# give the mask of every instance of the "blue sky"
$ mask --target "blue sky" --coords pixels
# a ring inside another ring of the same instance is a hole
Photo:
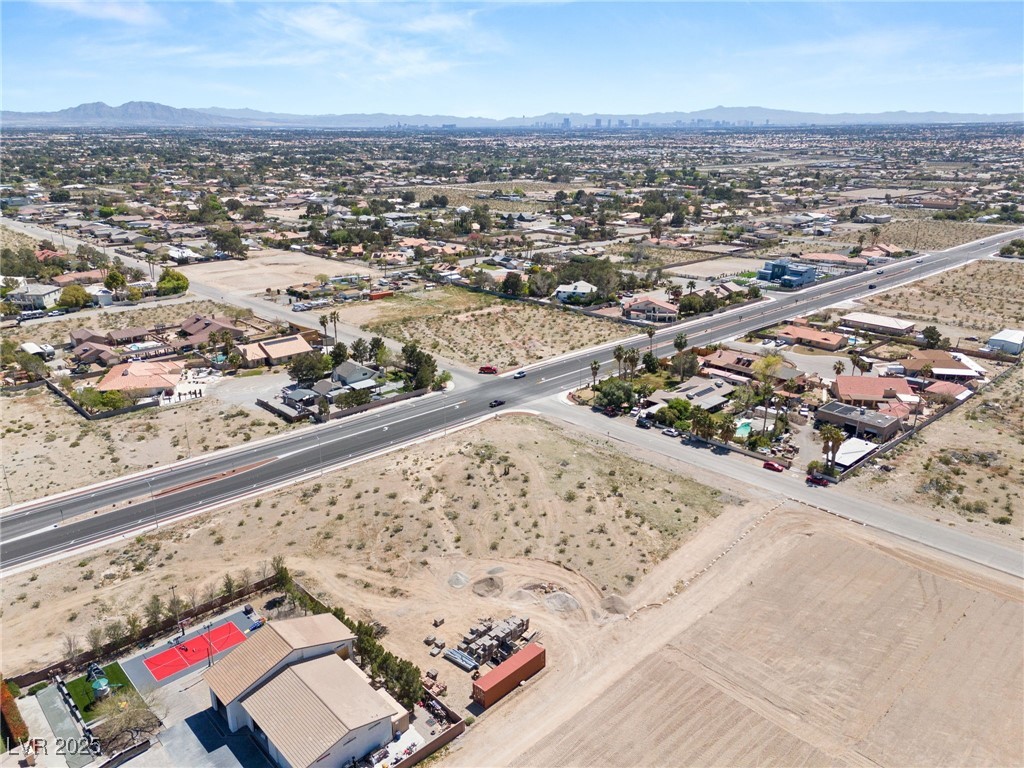
[[[944,111],[999,113],[1024,110],[1024,2],[869,3],[759,2],[340,2],[336,3],[217,1],[2,0],[2,108],[20,111],[54,110],[96,100],[115,105],[131,100],[155,101],[178,107],[220,106],[306,114],[364,112],[499,117],[568,112],[621,114],[700,109],[716,106],[759,106],[817,112]]]

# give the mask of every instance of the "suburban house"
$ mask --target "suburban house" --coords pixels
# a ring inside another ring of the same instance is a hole
[[[689,401],[692,407],[700,407],[710,412],[715,412],[721,409],[728,401],[728,397],[736,388],[720,379],[713,380],[705,377],[693,376],[675,390],[671,391],[657,390],[648,399],[656,403],[667,404],[670,400],[683,399]]]
[[[923,390],[922,393],[927,400],[964,400],[973,395],[973,391],[966,387],[951,381],[936,381]]]
[[[853,312],[840,317],[841,323],[846,327],[868,331],[875,333],[889,335],[905,335],[914,331],[916,323],[871,313],[859,312]]]
[[[775,335],[790,344],[802,344],[806,346],[829,351],[836,351],[844,347],[847,343],[847,337],[841,334],[821,331],[805,326],[787,325]]]
[[[656,323],[674,322],[678,315],[678,308],[673,304],[648,297],[641,297],[624,304],[622,308],[623,316],[630,319]]]
[[[930,368],[931,372],[929,378],[947,380],[969,380],[981,378],[982,374],[978,371],[962,362],[947,351],[935,349],[925,350],[916,349],[911,351],[907,357],[896,362],[902,366],[907,375],[919,377],[926,368]]]
[[[245,367],[256,367],[260,365],[274,365],[287,363],[296,356],[314,351],[307,341],[300,335],[294,335],[238,346]]]
[[[371,687],[368,680],[349,658],[353,651],[355,636],[332,614],[322,614],[268,623],[204,673],[214,711],[224,718],[230,732],[248,727],[273,761],[283,768],[305,768],[314,764],[321,768],[340,768],[351,765],[392,740],[395,734],[408,727],[408,713],[390,695]]]
[[[761,358],[757,355],[722,348],[700,358],[702,372],[705,376],[729,381],[735,384],[748,384],[755,379],[754,363]],[[783,365],[776,370],[775,379],[777,385],[783,385],[790,381],[794,382],[797,391],[802,390],[806,383],[806,374],[795,368]]]
[[[377,385],[375,378],[377,374],[374,370],[359,364],[351,360],[346,360],[334,368],[331,376],[331,380],[342,386],[354,389],[363,389]]]
[[[95,388],[102,392],[111,391],[132,392],[144,397],[158,396],[166,390],[174,390],[180,380],[181,365],[177,363],[152,361],[137,361],[114,365]]]
[[[578,281],[571,284],[563,284],[558,286],[554,295],[560,301],[564,302],[573,299],[583,299],[598,291],[597,287],[585,281]]]
[[[1024,330],[1003,329],[999,332],[988,339],[987,346],[994,350],[998,350],[1013,355],[1020,355],[1024,350]]]
[[[62,289],[58,286],[38,283],[26,283],[23,287],[8,293],[5,299],[22,310],[42,310],[49,309],[56,305]]]
[[[886,442],[896,436],[900,430],[900,419],[892,415],[881,413],[861,407],[835,402],[831,402],[817,408],[814,415],[815,420],[837,426],[856,435],[872,436],[882,442]]]
[[[180,325],[179,335],[183,338],[175,345],[179,347],[196,347],[200,344],[209,343],[211,333],[222,334],[226,332],[234,339],[238,339],[244,336],[244,331],[233,325],[228,317],[206,316],[196,314],[186,319]]]
[[[83,285],[89,285],[103,282],[106,276],[105,270],[95,269],[86,271],[70,272],[52,277],[51,282],[62,289],[67,286],[72,284]]]
[[[862,375],[841,375],[836,377],[831,390],[832,396],[844,404],[862,406],[873,406],[884,401],[897,400],[908,404],[917,403],[919,399],[914,393],[906,379],[901,377],[877,377]]]

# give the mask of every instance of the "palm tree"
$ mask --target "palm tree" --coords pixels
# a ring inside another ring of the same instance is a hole
[[[600,361],[595,359],[590,364],[590,370],[592,375],[593,383],[593,387],[596,388],[596,381],[601,365]]]
[[[625,351],[624,360],[627,370],[628,378],[633,379],[635,376],[636,369],[640,361],[640,355],[637,349],[631,348]]]
[[[696,287],[696,280],[690,279],[686,284],[688,290],[691,295]]]
[[[613,356],[618,365],[618,376],[622,378],[622,364],[625,357],[625,348],[621,345],[617,345],[613,351]]]
[[[323,330],[322,335],[322,346],[326,346],[326,331],[328,324],[328,317],[322,314],[319,318],[319,323]]]
[[[840,360],[836,360],[832,368],[838,378],[840,376],[845,372],[845,365],[844,361]]]
[[[871,238],[871,244],[872,246],[876,245],[881,234],[881,229],[877,226],[872,226],[869,231]]]
[[[686,333],[680,333],[675,336],[673,341],[673,345],[677,352],[681,353],[685,349],[687,345],[688,339]]]
[[[934,371],[932,366],[930,363],[926,363],[919,368],[919,373],[922,378],[929,379],[933,377]]]
[[[737,423],[735,419],[732,415],[727,415],[722,418],[718,425],[718,436],[721,442],[728,444],[734,438],[737,427]]]
[[[696,406],[690,413],[691,428],[691,432],[702,439],[709,439],[714,436],[716,429],[716,425],[711,414],[700,406]]]
[[[655,334],[655,330],[653,327],[649,327],[645,330],[649,340],[649,352],[653,352],[653,338]]]
[[[823,452],[826,454],[827,466],[830,470],[834,467],[836,457],[839,449],[846,438],[845,432],[834,425],[829,424],[822,427],[819,431],[819,435],[822,442]]]
[[[340,318],[340,314],[338,310],[332,310],[328,316],[330,320],[333,324],[334,338],[336,342],[337,339],[337,325]]]
[[[761,397],[764,408],[764,420],[762,430],[762,435],[766,432],[767,412],[770,396],[774,390],[775,377],[784,360],[781,355],[772,352],[753,364],[755,376],[761,386]]]

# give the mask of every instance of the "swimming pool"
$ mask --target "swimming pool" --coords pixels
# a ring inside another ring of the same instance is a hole
[[[135,352],[142,351],[155,348],[160,346],[160,342],[150,341],[146,341],[148,342],[134,343],[127,345],[126,349]]]
[[[750,420],[745,420],[740,422],[734,434],[738,438],[746,438],[750,434],[752,423]]]

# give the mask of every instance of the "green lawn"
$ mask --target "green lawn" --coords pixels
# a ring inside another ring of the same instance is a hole
[[[89,723],[95,716],[92,710],[92,701],[93,701],[91,684],[84,675],[66,683],[69,693],[83,715],[84,720]],[[113,663],[103,668],[111,687],[115,692],[125,688],[133,690],[133,686],[118,663]]]

